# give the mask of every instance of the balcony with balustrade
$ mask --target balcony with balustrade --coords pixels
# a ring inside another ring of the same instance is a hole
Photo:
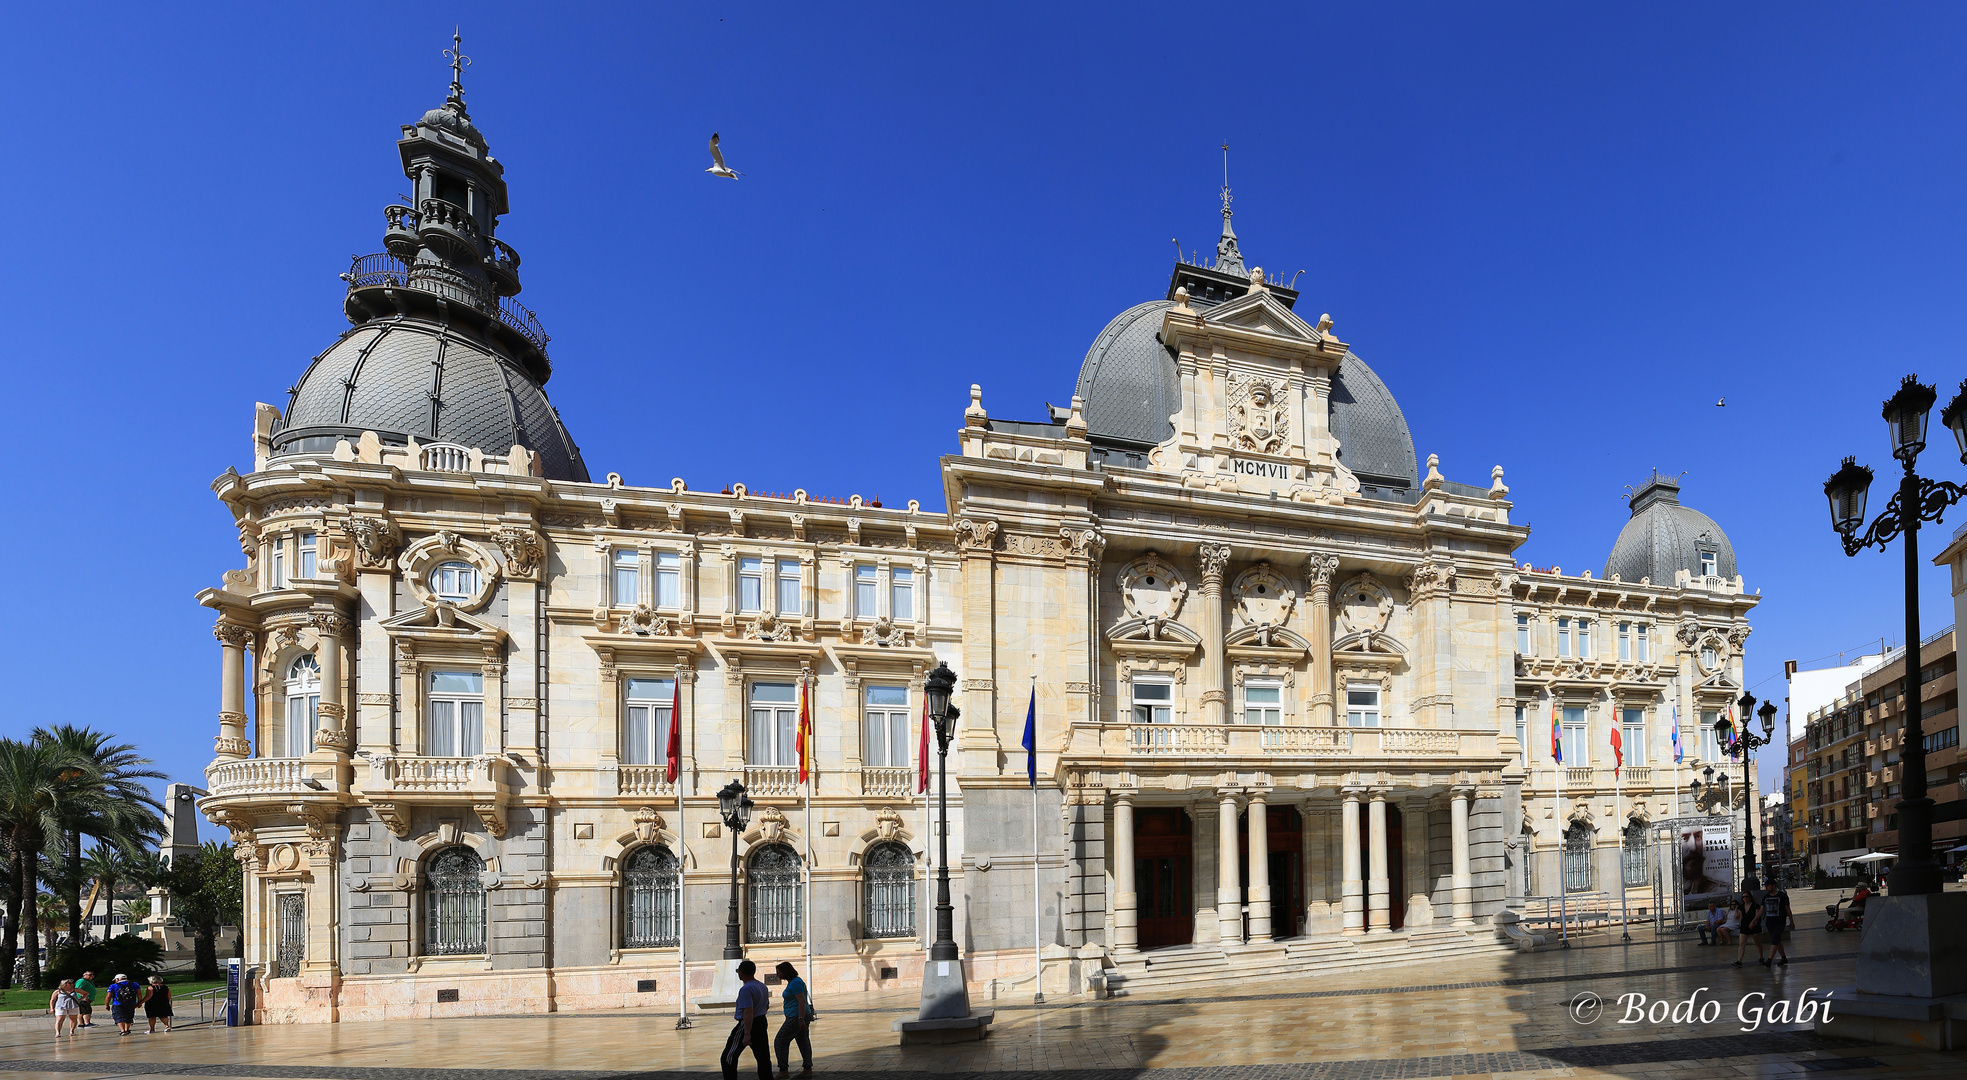
[[[404,802],[455,803],[481,802],[502,797],[506,791],[505,772],[508,767],[503,757],[488,754],[471,757],[441,757],[414,755],[383,754],[368,757],[366,772],[360,776],[361,792],[372,798]]]
[[[1497,754],[1497,734],[1492,731],[1377,727],[1315,727],[1296,725],[1109,723],[1080,725],[1075,730],[1070,754],[1076,758],[1092,753],[1117,759],[1166,761],[1280,763],[1296,760],[1371,759],[1399,761],[1444,758],[1486,758]]]
[[[212,797],[225,798],[263,796],[311,795],[335,789],[312,774],[310,762],[304,758],[244,758],[217,760],[206,768],[207,790]]]
[[[385,239],[391,250],[354,257],[350,269],[341,275],[348,288],[344,306],[349,320],[358,324],[387,315],[414,312],[444,316],[473,325],[502,345],[540,382],[551,374],[546,352],[550,338],[532,311],[516,299],[518,255],[500,241],[486,241],[494,254],[481,257],[473,253],[465,266],[483,265],[485,276],[479,276],[450,263],[416,255],[414,247],[399,254],[412,223],[423,220],[405,207],[395,207]]]
[[[797,796],[805,790],[799,780],[799,769],[795,766],[764,766],[746,765],[743,769],[743,781],[747,794],[755,798]]]
[[[676,795],[676,784],[666,778],[667,764],[621,764],[605,771],[613,777],[613,794],[619,798],[652,800],[659,799],[674,799]],[[604,776],[604,792],[607,786]]]

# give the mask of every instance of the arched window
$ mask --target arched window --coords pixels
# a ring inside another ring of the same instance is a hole
[[[1588,825],[1575,821],[1567,829],[1564,835],[1562,851],[1562,867],[1563,887],[1566,892],[1589,891],[1592,887],[1591,857],[1592,845],[1592,832]]]
[[[803,892],[799,857],[788,845],[768,844],[757,848],[749,857],[746,877],[748,941],[754,943],[792,942],[801,940],[803,904]]]
[[[914,857],[905,845],[891,841],[877,844],[867,850],[863,860],[864,936],[870,938],[910,938],[916,933]]]
[[[486,866],[474,851],[464,846],[452,846],[439,852],[428,861],[425,872],[425,887],[427,899],[422,951],[424,955],[483,954],[486,950],[486,892],[482,877]]]
[[[448,561],[437,566],[431,573],[430,586],[433,593],[443,599],[455,602],[468,601],[477,591],[479,582],[477,569],[469,563],[461,561]]]
[[[299,757],[312,752],[320,698],[320,674],[318,662],[311,653],[296,659],[289,667],[285,688],[283,737],[286,757]]]
[[[678,945],[678,860],[665,846],[643,846],[635,849],[623,860],[622,871],[624,897],[623,948],[672,947]]]
[[[1627,886],[1644,886],[1648,884],[1651,870],[1650,849],[1647,843],[1647,826],[1643,823],[1633,822],[1624,830],[1622,849],[1623,884]]]

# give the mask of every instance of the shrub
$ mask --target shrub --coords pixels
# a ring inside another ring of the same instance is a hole
[[[57,948],[46,965],[44,980],[52,985],[60,980],[79,977],[84,971],[95,971],[98,985],[105,985],[118,973],[125,974],[140,982],[159,972],[163,958],[163,949],[157,942],[123,933],[106,941],[94,941],[83,944],[65,943]]]

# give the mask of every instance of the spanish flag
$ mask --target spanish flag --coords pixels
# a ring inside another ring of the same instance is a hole
[[[803,785],[808,781],[813,742],[809,697],[809,679],[801,678],[800,707],[796,740],[796,748],[799,766],[798,780]]]

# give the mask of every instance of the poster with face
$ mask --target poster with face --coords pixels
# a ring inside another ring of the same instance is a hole
[[[1732,893],[1733,888],[1732,834],[1729,825],[1682,826],[1679,845],[1683,897],[1690,905],[1694,899]]]

